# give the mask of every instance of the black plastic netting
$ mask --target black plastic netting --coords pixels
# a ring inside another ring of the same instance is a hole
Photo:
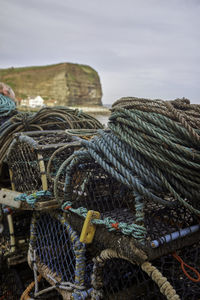
[[[15,244],[11,246],[10,234],[8,222],[6,214],[3,214],[2,221],[3,229],[0,238],[1,254],[4,256],[5,253],[9,252],[11,253],[13,249],[12,247],[15,247],[15,250],[13,254],[13,258],[17,252],[21,256],[22,256],[26,257],[27,253],[26,252],[28,248],[30,235],[30,224],[32,213],[33,212],[27,211],[13,211],[12,214],[12,219],[14,232]]]
[[[27,263],[24,263],[17,265],[14,267],[8,268],[5,263],[4,266],[1,266],[0,277],[1,284],[0,287],[0,299],[9,300],[19,300],[23,293],[26,289],[34,280],[33,273]],[[51,291],[36,298],[34,298],[34,285],[33,287],[28,294],[28,298],[36,299],[40,299],[57,300],[62,299],[62,298],[59,293],[55,290]],[[39,289],[44,289],[48,287],[49,285],[43,277],[42,279],[38,285]]]
[[[144,273],[138,265],[134,265],[127,261],[119,258],[115,258],[107,261],[104,267],[103,274],[103,299],[122,300],[131,299],[129,300],[138,299],[154,299],[166,299],[160,292],[158,287],[145,272]]]
[[[154,266],[156,266],[169,281],[180,296],[180,298],[185,300],[188,299],[195,300],[199,300],[200,294],[200,281],[194,282],[187,277],[183,271],[180,264],[172,255],[167,255],[169,256],[164,256],[152,262]],[[191,246],[185,247],[176,252],[180,257],[184,263],[194,268],[200,273],[200,243],[196,243]],[[193,279],[198,279],[194,271],[184,265],[185,270]]]
[[[25,133],[19,134],[15,137],[15,141],[11,146],[7,156],[7,164],[10,171],[11,181],[15,189],[20,192],[32,193],[33,192],[44,189],[44,179],[47,183],[47,187],[50,192],[53,188],[53,182],[52,178],[54,178],[60,166],[65,159],[73,153],[74,149],[73,145],[64,150],[59,152],[59,155],[55,156],[52,161],[50,171],[47,175],[47,166],[50,159],[52,155],[57,149],[74,141],[73,138],[68,135],[63,131],[46,132],[39,132]],[[59,188],[63,191],[63,185]]]
[[[4,271],[0,276],[1,277],[0,294],[0,299],[13,300],[19,300],[22,293],[23,293],[24,289],[24,285],[20,277],[20,275],[16,268],[12,268],[14,269],[4,270]]]
[[[127,227],[135,223],[136,223],[136,209],[134,192],[115,179],[104,170],[100,166],[94,162],[88,162],[84,160],[67,169],[66,171],[65,201],[70,201],[73,208],[85,207],[88,210],[98,210],[101,214],[101,220],[110,217],[116,224],[125,223]],[[156,240],[159,246],[167,247],[170,252],[170,243],[172,240],[177,241],[177,248],[182,247],[187,240],[187,236],[185,239],[180,239],[183,233],[187,232],[186,236],[192,234],[195,230],[199,231],[198,218],[186,208],[177,203],[171,198],[169,203],[176,203],[176,206],[167,206],[149,201],[144,198],[144,218],[143,220],[146,231],[145,243],[147,250],[151,249],[152,241]],[[163,195],[163,197],[169,197],[169,195]],[[169,235],[167,240],[166,235]]]
[[[126,260],[119,258],[113,258],[107,260],[104,265],[102,271],[100,271],[103,281],[103,288],[102,286],[103,293],[102,299],[123,300],[129,300],[136,299],[140,300],[167,299],[161,292],[157,284],[142,270],[140,266],[135,265]],[[200,292],[200,282],[193,282],[185,275],[178,261],[171,255],[168,255],[152,261],[152,265],[156,267],[169,282],[182,300],[199,300]],[[195,244],[192,246],[183,248],[179,253],[184,262],[199,271],[200,261],[200,244]],[[185,268],[191,277],[197,278],[194,272],[186,268]]]

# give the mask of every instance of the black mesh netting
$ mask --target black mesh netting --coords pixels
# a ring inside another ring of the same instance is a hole
[[[142,270],[140,266],[134,265],[124,259],[114,258],[106,261],[102,271],[103,283],[103,299],[121,300],[132,299],[144,300],[163,299],[167,298],[161,293],[157,284]],[[200,282],[193,282],[186,276],[180,266],[180,263],[171,255],[167,255],[153,261],[152,264],[154,266],[165,276],[182,300],[199,300],[200,292]],[[184,262],[195,268],[198,271],[200,271],[199,267],[200,265],[200,244],[196,244],[192,246],[183,248],[179,253]],[[193,272],[186,268],[190,276],[197,279],[197,276]]]
[[[24,290],[24,284],[22,280],[18,271],[14,268],[8,270],[4,270],[4,272],[1,272],[0,278],[1,276],[0,295],[0,299],[13,300],[19,300]]]
[[[130,300],[135,299],[166,299],[160,292],[158,286],[151,280],[147,274],[143,272],[139,266],[134,265],[127,261],[119,258],[113,258],[115,259],[108,260],[105,265],[103,272],[103,295],[104,293],[103,299],[123,300],[130,299]]]
[[[24,263],[17,265],[14,267],[8,268],[4,263],[4,266],[1,266],[0,277],[1,284],[0,287],[0,299],[3,300],[19,300],[23,293],[30,284],[34,281],[33,274],[32,270],[30,268],[27,263]],[[41,297],[34,298],[34,285],[33,288],[29,293],[28,299],[29,298],[36,299],[40,299],[57,300],[62,299],[62,298],[56,290],[51,291],[45,294],[40,296]],[[44,278],[39,282],[39,288],[42,289],[47,288],[49,285]]]
[[[15,241],[15,245],[11,245],[10,240],[10,234],[8,222],[6,214],[3,214],[2,222],[3,228],[3,230],[0,236],[0,240],[1,254],[3,255],[7,252],[12,252],[12,247],[15,247],[15,253],[21,254],[19,255],[22,256],[26,257],[27,253],[26,252],[28,248],[29,243],[30,231],[30,224],[32,213],[33,212],[27,211],[13,211],[12,213],[12,217],[14,232]]]
[[[84,159],[82,163],[74,164],[74,167],[69,167],[66,171],[65,201],[72,201],[72,207],[75,208],[83,207],[89,210],[96,210],[100,212],[102,220],[109,217],[117,223],[126,223],[127,227],[136,222],[136,210],[134,193],[123,184],[116,180],[98,165],[94,162],[88,162]],[[187,239],[180,239],[186,228],[187,234],[185,236],[193,234],[193,226],[196,226],[194,230],[198,231],[198,221],[197,217],[170,197],[170,202],[175,204],[175,206],[166,206],[145,200],[144,215],[144,219],[143,220],[146,233],[145,243],[148,251],[150,249],[151,241],[156,240],[170,251],[170,241],[172,240],[171,235],[168,241],[164,236],[176,233],[173,237],[173,241],[177,241],[177,248],[183,246]]]
[[[181,299],[199,300],[200,294],[200,282],[194,282],[189,279],[184,273],[179,262],[171,255],[167,255],[169,256],[164,256],[152,262],[154,266],[156,266],[169,281],[177,292]],[[194,268],[200,273],[200,243],[198,243],[188,247],[185,247],[176,253],[180,256],[180,257],[184,263]],[[191,270],[185,266],[185,269],[192,278],[197,279],[197,275]]]
[[[58,156],[57,154],[52,161],[49,176],[47,176],[47,165],[51,157],[55,150],[63,146],[72,142],[72,138],[64,132],[58,132],[56,131],[52,132],[42,132],[28,133],[20,134],[16,136],[16,142],[12,144],[11,148],[7,156],[7,163],[9,168],[11,172],[11,180],[16,191],[30,193],[40,190],[44,189],[42,181],[42,175],[46,177],[47,182],[48,190],[52,192],[53,186],[53,181],[52,179],[56,174],[60,166],[65,159],[73,153],[74,147],[72,146],[60,152]],[[44,165],[42,170],[41,165]],[[63,186],[60,188],[63,189]]]

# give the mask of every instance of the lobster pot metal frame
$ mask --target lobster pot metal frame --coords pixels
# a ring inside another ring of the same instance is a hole
[[[110,249],[107,249],[102,251],[100,255],[93,259],[94,265],[93,264],[92,281],[92,287],[91,298],[92,300],[99,299],[113,300],[140,299],[147,299],[145,300],[154,299],[166,299],[166,297],[161,293],[157,284],[142,270],[141,266],[137,265],[123,257],[120,257],[115,251]],[[170,287],[174,297],[177,293]],[[162,283],[166,284],[166,280]],[[178,297],[173,299],[179,299]],[[161,278],[163,276],[160,274]]]
[[[6,159],[6,163],[8,164],[12,189],[20,192],[31,193],[41,190],[47,190],[52,191],[53,187],[53,180],[50,179],[54,177],[59,167],[64,160],[73,153],[75,148],[74,145],[79,140],[74,136],[68,135],[65,131],[61,130],[57,131],[35,131],[15,134],[13,141],[10,146],[8,152]],[[55,151],[65,145],[65,150],[61,151],[57,157],[56,155],[51,164],[51,171],[48,177],[47,174],[47,165],[52,155]]]
[[[185,275],[185,270],[181,268],[179,262],[171,255],[162,256],[151,263],[147,261],[140,265],[136,265],[124,258],[119,256],[116,252],[110,249],[103,250],[100,255],[93,259],[94,262],[92,276],[92,286],[91,299],[121,300],[132,299],[156,300],[167,299],[176,300],[181,299],[186,300],[190,298],[193,300],[198,300],[200,293],[200,282],[197,277],[198,270],[200,263],[200,244],[196,244],[191,247],[184,247],[179,253],[181,258],[190,265],[191,269],[187,269],[189,277]]]
[[[32,212],[28,211],[24,211],[12,210],[6,206],[3,211],[1,222],[1,228],[2,230],[0,239],[0,243],[1,249],[0,254],[2,258],[7,260],[7,264],[10,266],[14,266],[26,261],[27,259],[27,252],[29,244],[30,232],[30,223]]]
[[[180,250],[176,252],[161,257],[154,260],[152,264],[165,276],[176,291],[180,298],[184,300],[188,299],[197,300],[199,299],[200,291],[200,241],[190,246],[184,247]]]
[[[62,215],[57,213],[34,213],[31,224],[31,229],[29,251],[28,259],[34,270],[36,270],[53,286],[57,289],[64,299],[77,299],[79,294],[87,296],[90,292],[90,283],[86,274],[86,267],[85,244],[81,243],[78,236]]]
[[[107,172],[95,161],[81,155],[72,160],[66,169],[65,194],[65,202],[63,205],[63,209],[79,216],[81,212],[84,218],[88,210],[95,210],[99,211],[101,215],[101,219],[92,221],[96,226],[106,228],[109,232],[116,233],[118,237],[120,236],[132,237],[135,246],[145,251],[149,260],[151,260],[198,241],[200,237],[199,233],[200,229],[198,218],[185,207],[176,202],[173,198],[168,195],[160,195],[164,199],[168,198],[169,206],[167,206],[143,199],[122,183],[117,180]],[[119,244],[114,246],[119,248]]]

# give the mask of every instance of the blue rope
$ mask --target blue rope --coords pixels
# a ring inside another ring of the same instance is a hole
[[[25,193],[21,194],[14,198],[15,201],[24,201],[26,202],[33,207],[34,207],[37,200],[44,196],[52,197],[50,196],[52,196],[51,192],[47,191],[38,191],[34,193],[33,193],[29,195],[28,195]]]
[[[0,117],[2,117],[9,116],[11,113],[12,112],[16,109],[16,105],[14,101],[10,98],[1,94],[0,95]]]

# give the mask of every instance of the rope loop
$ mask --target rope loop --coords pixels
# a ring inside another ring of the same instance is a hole
[[[181,265],[182,270],[185,275],[193,282],[198,283],[196,282],[200,282],[200,273],[193,267],[185,263],[181,258],[175,251],[173,254],[172,252],[172,255]],[[198,278],[191,277],[185,269],[185,267],[193,271],[197,277]]]

